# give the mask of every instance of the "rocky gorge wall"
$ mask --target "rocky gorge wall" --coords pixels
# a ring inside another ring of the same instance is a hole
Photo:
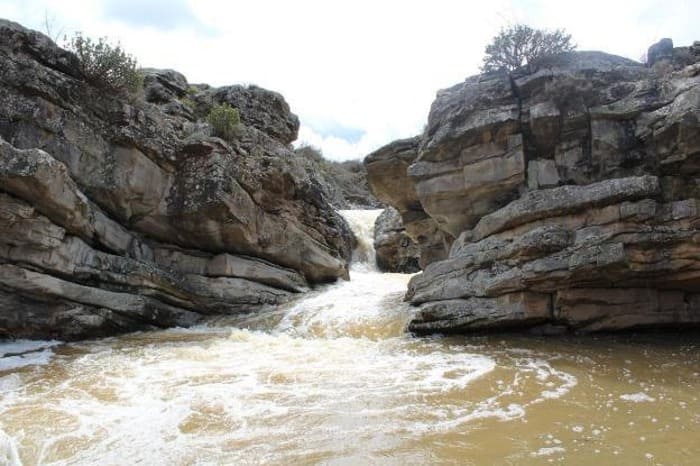
[[[90,85],[81,73],[76,56],[56,46],[47,36],[0,19],[0,337],[86,338],[142,329],[194,324],[209,314],[248,312],[286,300],[292,294],[306,290],[310,284],[346,278],[354,239],[345,221],[333,210],[321,185],[295,156],[289,144],[296,138],[299,122],[281,95],[258,87],[189,85],[183,75],[171,70],[145,70],[144,97],[134,99]],[[239,110],[241,121],[231,142],[211,136],[211,127],[202,120],[214,104],[228,103]]]
[[[365,158],[371,188],[378,198],[399,210],[408,235],[421,246],[423,272],[412,279],[405,299],[421,309],[409,327],[414,333],[468,332],[526,328],[538,333],[585,332],[700,325],[700,43],[674,49],[669,40],[650,48],[650,65],[598,52],[572,52],[545,58],[513,73],[500,72],[475,76],[437,94],[423,135],[391,143]]]

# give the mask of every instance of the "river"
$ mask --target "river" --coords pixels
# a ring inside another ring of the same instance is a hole
[[[22,341],[0,343],[0,465],[112,465],[317,464],[340,465],[373,464],[403,465],[424,464],[581,464],[649,465],[697,464],[700,452],[700,339],[691,335],[670,338],[657,336],[561,338],[555,339],[511,336],[414,338],[404,330],[413,310],[402,301],[409,275],[377,273],[373,265],[372,226],[379,211],[343,211],[361,243],[350,271],[351,280],[321,287],[280,308],[252,316],[219,318],[196,328],[138,333],[95,341],[66,344]]]

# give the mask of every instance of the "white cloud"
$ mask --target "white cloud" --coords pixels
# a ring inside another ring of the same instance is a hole
[[[209,0],[188,0],[195,27],[178,26],[174,29],[148,27],[106,17],[100,2],[33,0],[0,0],[0,14],[39,29],[46,10],[55,16],[60,26],[93,35],[117,38],[146,66],[174,68],[184,73],[190,81],[214,84],[253,83],[281,92],[301,119],[300,141],[319,146],[326,156],[336,159],[359,158],[393,139],[412,136],[421,131],[436,90],[455,84],[478,70],[485,44],[507,22],[527,22],[537,27],[567,28],[581,49],[599,49],[637,59],[654,40],[670,35],[678,45],[691,42],[696,31],[693,21],[700,16],[700,3],[695,0],[676,1],[638,0],[634,3],[597,0],[570,2],[559,0],[495,0],[490,2],[357,0],[344,3],[312,0],[236,2]],[[354,143],[313,131],[317,121],[334,121],[339,127],[359,129],[365,134]]]
[[[11,19],[16,18],[20,15],[18,7],[15,4],[7,2],[0,2],[0,18],[6,18]]]

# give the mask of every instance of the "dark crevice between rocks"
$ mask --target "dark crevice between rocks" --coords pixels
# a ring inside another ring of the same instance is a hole
[[[100,338],[128,332],[160,329],[180,325],[185,326],[194,325],[200,318],[195,319],[189,311],[164,305],[153,307],[152,303],[144,305],[151,307],[150,319],[136,312],[122,311],[84,303],[61,297],[36,295],[0,284],[0,302],[4,301],[9,296],[14,307],[22,309],[22,315],[0,315],[2,324],[8,327],[0,327],[0,337],[5,338],[60,339],[66,341],[83,340],[89,338]],[[164,322],[157,321],[167,313]]]
[[[512,73],[509,73],[508,76],[512,92],[516,100],[518,108],[518,125],[520,133],[522,136],[522,146],[524,173],[524,182],[521,191],[526,189],[529,184],[529,173],[528,166],[530,161],[537,158],[537,149],[534,143],[530,123],[531,123],[529,109],[526,112],[523,108],[523,98]],[[513,193],[509,196],[507,196],[501,201],[503,205],[518,198],[518,193]]]
[[[593,141],[592,120],[592,116],[589,108],[586,104],[585,108],[587,129],[586,127],[586,137],[582,144],[583,157],[586,162],[588,169],[592,171],[595,171],[597,167],[594,167],[593,163],[592,148]],[[589,172],[589,177],[591,174]]]
[[[142,286],[137,286],[105,280],[92,276],[92,273],[98,272],[80,271],[75,271],[71,274],[52,269],[48,269],[35,264],[19,260],[10,260],[2,257],[0,264],[8,264],[16,266],[23,269],[39,273],[81,286],[118,293],[130,294],[136,296],[141,296],[160,301],[160,300],[171,305],[188,309],[194,312],[201,312],[195,303],[184,300],[177,299],[175,294],[168,296],[168,291],[154,287]],[[173,291],[186,289],[184,278],[177,278],[172,276],[172,272],[168,272],[162,271],[163,275],[170,275],[171,285]],[[116,274],[120,272],[128,273],[128,271],[123,271],[107,270],[107,273],[111,273]],[[159,295],[158,299],[153,297]]]
[[[471,325],[479,322],[492,323],[492,319],[486,317],[472,320],[471,320],[468,327],[461,326],[447,327],[441,328],[438,332],[433,328],[422,329],[414,327],[413,322],[409,323],[408,330],[413,336],[420,337],[434,337],[442,335],[447,336],[477,336],[521,334],[525,331],[532,331],[544,325],[553,324],[545,320],[531,321],[525,322],[515,321],[499,323],[499,327],[489,327],[473,328]],[[458,319],[446,319],[437,322],[458,322]],[[424,322],[418,322],[419,324]]]

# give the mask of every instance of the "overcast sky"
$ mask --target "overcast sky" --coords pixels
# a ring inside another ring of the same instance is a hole
[[[0,16],[43,31],[46,17],[54,33],[79,31],[94,37],[106,36],[118,41],[146,67],[173,68],[185,74],[190,82],[216,85],[253,83],[282,93],[302,122],[298,143],[320,146],[325,156],[336,160],[356,159],[397,138],[413,136],[421,131],[436,90],[459,82],[478,71],[485,45],[504,25],[521,22],[540,28],[566,28],[581,50],[601,50],[639,60],[649,45],[663,37],[671,37],[676,45],[687,45],[699,39],[700,0],[607,0],[567,1],[563,0],[413,1],[250,0],[242,1],[187,0],[0,0]]]

